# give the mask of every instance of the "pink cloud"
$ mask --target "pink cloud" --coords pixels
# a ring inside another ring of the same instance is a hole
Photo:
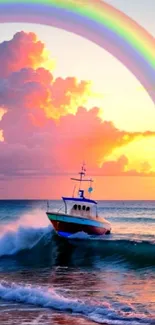
[[[74,115],[68,115],[59,119],[58,123],[51,119],[47,119],[44,114],[45,123],[42,126],[38,125],[34,125],[29,112],[18,109],[14,111],[10,110],[5,114],[0,123],[0,127],[2,127],[4,132],[5,142],[0,143],[1,156],[0,157],[0,171],[7,175],[12,174],[20,176],[35,175],[49,175],[54,173],[67,173],[76,172],[83,159],[87,161],[89,168],[92,172],[108,175],[119,175],[124,173],[124,168],[128,162],[126,157],[122,157],[116,162],[108,162],[104,163],[102,169],[98,170],[98,162],[112,152],[116,148],[124,145],[137,137],[141,136],[141,133],[135,133],[131,134],[117,129],[111,122],[103,121],[97,116],[98,110],[95,108],[89,111],[83,108],[79,108],[78,112]]]
[[[40,65],[44,60],[44,44],[40,41],[39,41],[34,33],[26,33],[22,31],[17,33],[16,33],[12,39],[8,41],[5,41],[0,44],[0,77],[2,78],[6,78],[13,72],[21,70],[22,68],[26,68],[30,67],[35,68],[35,67]]]
[[[100,170],[100,175],[105,176],[155,176],[155,172],[152,172],[150,164],[147,162],[146,161],[142,162],[141,167],[141,171],[138,171],[134,169],[130,170],[128,170],[128,160],[126,156],[125,155],[121,155],[118,160],[114,161],[110,161],[104,162],[101,169]]]
[[[4,142],[0,142],[0,170],[1,178],[9,177],[32,177],[51,175],[54,173],[63,174],[72,172],[76,172],[83,159],[86,161],[91,172],[107,175],[122,175],[129,173],[125,171],[128,162],[125,156],[120,157],[117,162],[104,162],[104,160],[114,149],[125,145],[133,141],[139,137],[155,136],[154,132],[128,132],[117,129],[113,123],[108,121],[104,121],[99,118],[99,108],[92,108],[89,112],[81,106],[89,89],[89,82],[83,81],[78,81],[73,77],[55,79],[51,72],[39,66],[44,60],[44,46],[32,32],[28,34],[21,32],[16,34],[12,40],[5,43],[0,44],[0,64],[2,68],[0,75],[0,106],[7,111],[0,121],[0,130],[2,130],[4,138]],[[98,168],[99,163],[102,164],[102,169]],[[148,172],[148,168],[145,167],[144,173]],[[131,171],[131,173],[136,174],[136,171]]]

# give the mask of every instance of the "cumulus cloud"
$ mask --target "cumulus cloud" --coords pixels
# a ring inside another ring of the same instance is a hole
[[[127,132],[116,128],[113,123],[108,121],[104,121],[99,118],[99,108],[94,108],[87,112],[86,109],[81,107],[78,110],[75,116],[73,115],[68,115],[60,119],[58,127],[59,129],[59,134],[57,134],[57,139],[61,139],[56,143],[60,143],[63,145],[61,147],[57,146],[57,154],[59,157],[60,161],[63,161],[63,165],[66,170],[68,165],[70,165],[69,160],[72,156],[72,166],[78,166],[82,159],[86,160],[91,169],[93,169],[103,164],[105,158],[112,153],[113,150],[122,146],[122,147],[140,137],[155,136],[155,133],[151,132]]]
[[[85,81],[77,81],[77,79],[73,77],[69,77],[65,79],[61,78],[54,78],[50,71],[46,70],[43,68],[39,68],[35,70],[32,68],[23,68],[19,71],[15,72],[9,75],[7,79],[0,79],[0,104],[4,109],[19,108],[31,109],[31,113],[33,114],[33,109],[39,109],[44,111],[46,116],[50,118],[58,118],[69,113],[76,113],[79,105],[85,103],[87,97],[90,92],[90,83]]]
[[[52,175],[54,171],[56,174],[76,172],[83,158],[87,161],[91,172],[99,172],[98,167],[100,162],[104,164],[99,173],[108,175],[113,174],[119,174],[124,172],[124,168],[127,164],[127,159],[122,158],[116,163],[114,162],[104,163],[104,158],[108,156],[113,150],[128,143],[141,136],[147,136],[147,134],[135,133],[127,133],[116,128],[111,122],[103,121],[98,117],[98,109],[94,108],[89,111],[81,107],[75,115],[70,114],[60,118],[58,124],[54,119],[49,119],[44,115],[38,117],[43,121],[43,125],[38,124],[34,125],[29,111],[24,112],[19,109],[14,111],[10,110],[5,114],[0,124],[0,126],[3,130],[5,141],[0,144],[0,149],[1,153],[0,159],[1,173],[8,175],[24,176],[33,175]],[[36,119],[38,120],[37,112]]]
[[[155,176],[155,172],[152,171],[151,166],[147,161],[142,162],[140,170],[138,171],[135,169],[130,169],[129,171],[128,164],[128,158],[124,155],[122,155],[116,160],[104,162],[100,171],[100,175],[105,176]]]
[[[17,32],[11,40],[2,42],[0,45],[0,78],[6,78],[12,73],[21,70],[22,68],[26,68],[30,67],[35,68],[43,66],[45,67],[47,64],[51,65],[52,60],[48,56],[46,49],[43,43],[37,39],[37,36],[33,33],[26,33],[22,31],[21,32]]]
[[[154,132],[128,132],[117,129],[113,123],[109,121],[103,121],[99,116],[99,108],[95,107],[88,111],[83,106],[90,91],[90,83],[85,81],[77,81],[75,77],[61,78],[54,78],[53,74],[49,70],[45,69],[46,62],[45,57],[45,49],[44,44],[38,41],[35,34],[21,32],[16,34],[12,40],[0,44],[0,105],[2,112],[0,120],[0,171],[1,179],[7,177],[38,177],[49,175],[76,172],[83,159],[88,163],[90,172],[99,173],[106,175],[123,175],[130,172],[127,169],[128,161],[125,156],[120,157],[118,161],[114,161],[104,162],[114,149],[124,146],[140,137],[146,137],[155,136]],[[144,163],[142,173],[148,173],[149,168]],[[136,171],[131,171],[132,173],[136,175]]]

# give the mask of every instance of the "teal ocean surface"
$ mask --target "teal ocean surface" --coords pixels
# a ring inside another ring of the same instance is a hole
[[[57,237],[46,215],[46,201],[5,200],[0,202],[0,325],[7,325],[19,324],[24,325],[33,324],[56,325],[60,324],[89,325],[98,324],[121,325],[134,325],[155,324],[155,201],[99,201],[99,211],[112,225],[112,234],[106,237],[102,236],[97,238],[80,232],[67,240]],[[51,206],[59,207],[61,203],[57,201],[51,201]]]

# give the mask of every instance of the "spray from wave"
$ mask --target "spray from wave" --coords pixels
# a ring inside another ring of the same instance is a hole
[[[116,311],[114,307],[107,303],[98,304],[93,301],[82,301],[78,299],[69,298],[65,297],[58,293],[52,288],[44,287],[37,287],[30,285],[21,285],[14,283],[10,283],[3,281],[0,284],[0,298],[6,301],[10,301],[18,303],[31,304],[37,307],[49,308],[61,311],[71,312],[71,313],[85,316],[89,319],[101,324],[120,325],[126,325],[128,324],[133,325],[150,324],[154,324],[155,319],[150,319],[144,314],[136,314],[134,308],[128,306],[120,305],[120,310]]]
[[[94,263],[96,256],[105,262],[117,260],[120,264],[120,257],[122,262],[130,262],[140,266],[155,265],[155,247],[154,242],[123,239],[117,235],[113,234],[111,236],[107,237],[94,238],[82,232],[71,236],[67,241],[58,237],[54,236],[54,231],[44,211],[39,210],[35,210],[28,214],[24,215],[19,219],[7,224],[1,224],[0,233],[0,267],[4,269],[10,267],[31,266],[35,267],[45,265],[46,261],[46,266],[57,265],[57,263],[61,263],[64,265],[74,265],[75,262],[84,265],[89,261]],[[4,258],[10,258],[10,262],[4,263]],[[84,256],[85,252],[89,258],[86,262]],[[12,259],[15,261],[12,264]]]
[[[1,225],[0,234],[0,257],[11,255],[13,255],[21,251],[26,249],[30,250],[36,246],[42,239],[45,245],[51,240],[52,236],[52,227],[49,222],[45,215],[39,210],[34,210],[31,214],[27,214],[23,216],[19,219],[10,223]]]

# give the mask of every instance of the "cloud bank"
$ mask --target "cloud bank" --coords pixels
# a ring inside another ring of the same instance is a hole
[[[124,146],[141,137],[155,137],[155,132],[128,132],[117,129],[112,122],[102,120],[99,116],[100,108],[94,107],[88,111],[85,107],[86,100],[91,92],[91,86],[90,82],[84,81],[78,81],[75,77],[61,78],[54,78],[53,70],[53,62],[49,56],[43,43],[39,41],[34,33],[17,32],[11,40],[0,44],[0,153],[0,178],[3,179],[13,177],[43,177],[58,174],[63,174],[77,172],[82,161],[85,160],[91,173],[110,176],[137,175],[154,175],[150,166],[145,163],[145,167],[139,173],[135,170],[128,170],[128,159],[123,155],[116,161],[107,161],[108,156],[116,149]]]

